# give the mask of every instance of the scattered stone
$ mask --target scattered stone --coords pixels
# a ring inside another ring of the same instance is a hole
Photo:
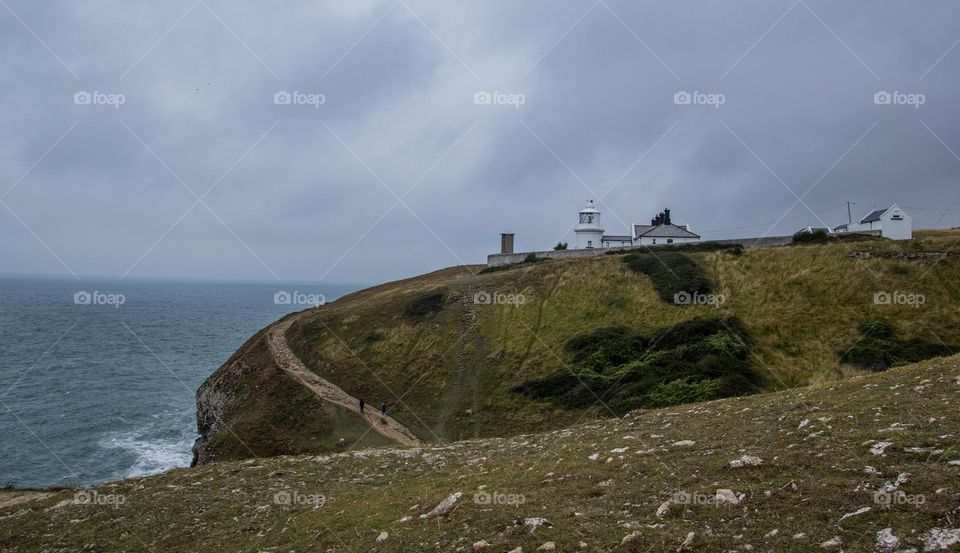
[[[883,455],[885,450],[889,447],[893,445],[893,442],[885,441],[881,441],[883,442],[878,442],[873,445],[870,449],[870,453],[874,455]]]
[[[726,504],[737,505],[741,502],[741,497],[738,497],[731,489],[717,489],[715,499],[717,507],[718,506]]]
[[[599,456],[599,453],[594,453],[588,457],[589,460],[594,461],[598,460]]]
[[[678,553],[691,550],[694,540],[695,536],[695,532],[689,532],[686,536],[685,540],[680,545],[677,550]]]
[[[900,544],[900,539],[893,534],[892,529],[888,527],[877,532],[876,543],[878,549],[888,551],[897,548]]]
[[[476,542],[471,545],[475,549],[484,549],[492,546],[491,545],[491,544],[485,540],[481,540]]]
[[[924,537],[924,552],[935,551],[941,551],[946,550],[957,544],[960,544],[960,529],[948,529],[934,528],[928,532]]]
[[[740,468],[748,466],[760,466],[765,462],[760,458],[755,456],[745,455],[740,458],[730,461],[729,466],[732,468]]]
[[[522,546],[518,546],[518,547],[514,549],[507,553],[523,553],[523,549]]]
[[[672,447],[691,447],[695,445],[695,441],[691,440],[680,440],[680,441],[673,442]]]
[[[799,430],[804,428],[809,425],[811,421],[809,419],[805,419],[800,422],[800,423],[797,429]]]
[[[532,534],[539,528],[542,526],[551,527],[552,523],[546,519],[542,517],[531,517],[523,519],[523,524],[528,530]]]
[[[821,543],[820,547],[824,549],[833,549],[841,547],[843,543],[841,538],[839,536],[835,536],[830,539]]]
[[[420,519],[436,518],[434,517],[444,516],[450,512],[459,498],[463,495],[462,492],[456,492],[446,498],[441,502],[432,510],[428,513],[420,515]]]
[[[659,506],[656,511],[656,518],[662,518],[669,514],[671,505],[671,501],[668,499]]]
[[[764,535],[765,540],[766,539],[771,539],[778,535],[779,531],[779,529],[773,529]]]
[[[403,517],[396,522],[400,523],[404,523],[409,521],[413,518],[410,516],[405,516]]]
[[[640,531],[635,531],[623,537],[620,543],[621,547],[622,546],[634,540],[638,539],[642,535]]]
[[[861,507],[855,511],[845,514],[838,520],[842,521],[848,518],[860,515],[871,511],[871,507]]]
[[[806,538],[807,537],[806,533],[796,533],[791,537],[795,540],[801,540]]]
[[[389,535],[386,531],[382,531],[378,536],[377,535],[376,542],[382,542],[386,540],[389,536]]]
[[[960,460],[952,460],[947,463],[947,464],[951,466],[960,466]]]
[[[869,465],[864,467],[864,473],[869,474],[875,476],[882,476],[882,473],[874,467]]]
[[[556,545],[555,543],[551,541],[552,542],[547,542],[538,547],[537,550],[544,551],[555,551],[556,549]]]

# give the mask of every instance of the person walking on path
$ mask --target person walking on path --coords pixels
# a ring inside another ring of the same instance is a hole
[[[381,415],[382,417],[386,417],[387,415],[387,406],[385,402],[382,402],[381,405]]]
[[[359,402],[359,409],[361,414],[364,414],[365,403],[363,399],[360,399]]]

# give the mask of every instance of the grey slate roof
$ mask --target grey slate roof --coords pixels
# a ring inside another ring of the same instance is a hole
[[[637,238],[643,237],[660,238],[700,238],[700,236],[677,225],[673,224],[667,225],[659,225],[655,226],[647,225],[634,225],[634,231]]]
[[[860,220],[860,224],[872,222],[879,221],[882,215],[887,212],[891,208],[887,208],[873,211],[867,215],[867,216]]]

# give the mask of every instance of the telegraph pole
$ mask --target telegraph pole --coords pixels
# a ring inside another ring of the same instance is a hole
[[[847,204],[848,216],[848,224],[852,224],[852,219],[850,206],[851,204],[851,202],[847,201],[846,204]]]

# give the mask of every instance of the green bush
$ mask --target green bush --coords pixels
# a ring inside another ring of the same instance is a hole
[[[406,303],[404,307],[404,314],[409,317],[414,318],[421,318],[438,311],[443,307],[446,297],[444,293],[439,292],[422,295],[413,298]]]
[[[702,268],[688,255],[678,252],[659,252],[655,253],[635,253],[625,256],[622,260],[632,271],[648,276],[661,300],[668,303],[674,303],[675,295],[682,292],[689,294],[708,294],[711,289],[711,283]]]
[[[740,244],[726,244],[714,242],[690,242],[692,243],[674,244],[669,244],[650,246],[645,246],[628,249],[615,249],[605,252],[605,255],[627,255],[639,253],[649,253],[652,251],[658,254],[661,252],[673,252],[692,253],[713,252],[722,251],[736,256],[743,253],[744,247]]]
[[[750,363],[750,346],[744,329],[737,319],[699,318],[680,323],[668,329],[660,329],[644,334],[639,334],[620,327],[602,328],[588,334],[576,336],[567,341],[565,349],[572,359],[572,365],[558,369],[544,378],[530,381],[514,387],[513,392],[535,399],[547,400],[566,407],[581,408],[605,404],[617,413],[643,407],[658,407],[751,393],[758,388],[759,380]]]
[[[868,370],[882,371],[894,366],[921,361],[932,357],[952,355],[958,348],[937,342],[931,342],[918,338],[899,340],[895,336],[897,330],[891,323],[879,320],[872,320],[859,324],[858,329],[862,336],[852,346],[840,353],[840,362],[849,363]]]
[[[688,378],[684,378],[671,381],[660,385],[648,394],[646,402],[649,407],[666,407],[676,405],[706,401],[721,397],[722,381],[718,379],[710,379],[695,381]]]

